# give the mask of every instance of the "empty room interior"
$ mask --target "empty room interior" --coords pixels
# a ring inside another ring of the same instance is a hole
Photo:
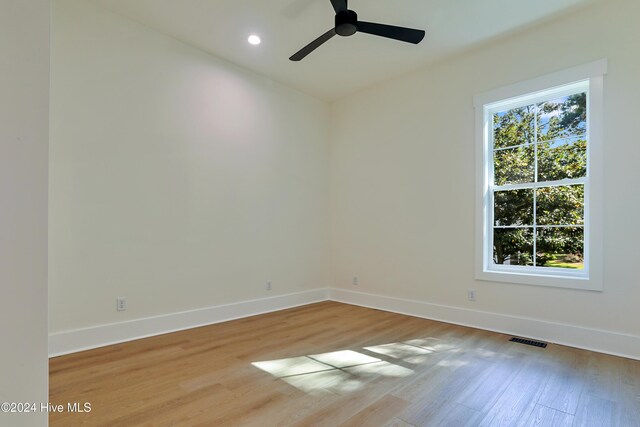
[[[640,3],[636,0],[349,0],[1,0],[0,287],[3,297],[0,367],[0,426],[595,426],[640,426],[640,236]]]

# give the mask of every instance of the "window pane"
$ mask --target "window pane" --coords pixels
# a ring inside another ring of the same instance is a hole
[[[587,168],[587,143],[585,139],[581,138],[567,138],[538,144],[538,181],[540,182],[567,179],[581,178],[586,176]]]
[[[535,105],[531,105],[493,114],[493,119],[494,141],[494,148],[502,148],[535,142]]]
[[[533,189],[523,189],[519,190],[498,191],[494,192],[494,220],[496,226],[510,226],[533,225]]]
[[[584,229],[581,227],[560,227],[558,228],[538,228],[536,239],[536,266],[575,269],[584,269]]]
[[[536,191],[536,210],[537,224],[542,225],[584,225],[584,185],[573,185],[571,186],[559,186],[540,188]]]
[[[494,252],[493,256],[495,264],[520,265],[532,265],[533,247],[533,228],[520,228],[518,229],[494,229]]]
[[[500,185],[520,183],[527,183],[534,182],[534,146],[525,146],[511,149],[498,150],[494,152],[494,179],[495,185]]]
[[[538,104],[539,113],[538,116],[538,141],[550,140],[567,137],[585,134],[587,127],[586,114],[587,110],[586,101],[586,92],[563,97]]]

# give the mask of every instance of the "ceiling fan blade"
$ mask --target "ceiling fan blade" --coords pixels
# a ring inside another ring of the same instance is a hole
[[[336,35],[335,28],[331,29],[304,47],[288,59],[292,61],[299,61],[305,57],[324,43]]]
[[[357,26],[359,32],[370,34],[416,44],[423,40],[425,34],[425,30],[420,30],[408,28],[376,23],[362,21],[358,21]]]
[[[346,11],[348,9],[347,4],[347,0],[331,0],[331,2],[336,13],[336,14],[342,11]]]

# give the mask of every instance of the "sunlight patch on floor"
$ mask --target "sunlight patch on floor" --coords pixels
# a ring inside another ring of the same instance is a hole
[[[320,396],[324,394],[344,394],[363,389],[367,383],[379,379],[389,379],[406,377],[411,375],[415,372],[410,367],[424,362],[433,355],[436,348],[443,349],[443,343],[430,338],[412,340],[406,343],[393,343],[374,346],[364,347],[362,351],[345,350],[274,360],[253,362],[252,365],[298,389],[308,394]],[[417,344],[429,345],[435,349],[421,347]],[[377,353],[381,358],[373,356]]]
[[[463,366],[468,364],[468,362],[467,361],[459,360],[443,360],[439,362],[438,361],[437,366],[446,367],[458,367]]]
[[[382,360],[351,350],[343,350],[334,352],[319,354],[309,356],[313,359],[333,366],[339,368],[358,365],[375,362],[379,362]]]
[[[380,376],[392,378],[406,377],[411,375],[415,372],[408,368],[384,361],[374,363],[348,368],[345,369],[345,371],[362,378],[367,378],[380,377]]]
[[[406,341],[403,343],[422,348],[434,352],[448,351],[456,347],[454,345],[443,340],[435,338],[420,338]]]
[[[310,395],[319,396],[329,394],[343,394],[361,389],[363,384],[360,380],[343,371],[335,368],[334,370],[282,378],[283,381],[296,388]]]
[[[334,367],[329,365],[324,364],[312,359],[307,356],[303,356],[299,357],[296,357],[284,359],[267,361],[255,362],[251,364],[268,373],[279,378],[289,376],[306,374],[334,369]]]
[[[392,343],[388,344],[380,345],[377,346],[365,347],[365,350],[383,355],[414,364],[420,364],[426,361],[433,352],[427,349],[403,343]]]

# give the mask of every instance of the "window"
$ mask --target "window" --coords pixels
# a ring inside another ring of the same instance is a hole
[[[476,96],[478,160],[478,233],[476,278],[480,279],[539,285],[601,290],[601,178],[602,80],[607,64],[605,60]]]

